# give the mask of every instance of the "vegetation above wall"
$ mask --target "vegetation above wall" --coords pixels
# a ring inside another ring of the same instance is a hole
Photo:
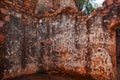
[[[100,7],[100,5],[94,1],[97,1],[95,0],[74,0],[76,3],[76,5],[79,11],[84,10],[85,13],[89,15],[98,7]]]

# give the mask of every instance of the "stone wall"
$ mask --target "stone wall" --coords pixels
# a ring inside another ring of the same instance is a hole
[[[0,4],[0,16],[1,14],[0,21],[0,61],[3,63],[0,63],[0,75],[3,79],[13,77],[30,74],[34,73],[40,70],[44,70],[49,73],[64,73],[69,74],[76,73],[79,75],[88,75],[92,76],[95,80],[116,80],[116,40],[115,33],[112,29],[117,26],[120,22],[119,7],[120,7],[119,0],[113,4],[107,6],[107,2],[104,2],[104,6],[102,8],[98,8],[95,12],[93,12],[91,17],[89,17],[82,12],[78,12],[75,6],[75,2],[72,0],[43,0],[19,1],[15,0],[13,1],[1,0]],[[44,6],[41,5],[44,4]]]

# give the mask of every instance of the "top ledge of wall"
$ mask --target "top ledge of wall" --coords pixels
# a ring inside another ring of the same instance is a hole
[[[10,21],[10,19],[9,15],[12,15],[18,18],[21,18],[25,20],[23,21],[26,23],[28,22],[25,22],[26,21],[31,18],[32,19],[31,23],[33,23],[32,21],[36,22],[40,19],[46,17],[50,17],[54,16],[54,17],[60,14],[64,14],[69,16],[70,15],[74,15],[78,18],[76,19],[81,19],[92,20],[90,19],[97,17],[95,16],[100,16],[102,17],[107,16],[110,12],[112,8],[115,8],[120,6],[120,0],[106,0],[103,2],[103,6],[101,8],[97,8],[94,12],[93,11],[91,17],[89,17],[82,12],[84,11],[78,11],[75,5],[75,4],[74,0],[46,0],[42,1],[44,0],[28,0],[30,1],[26,0],[23,1],[19,0],[21,1],[16,0],[12,1],[5,0],[1,0],[0,5],[0,14],[4,17],[2,17],[1,21],[8,22]],[[34,27],[34,24],[33,25]]]

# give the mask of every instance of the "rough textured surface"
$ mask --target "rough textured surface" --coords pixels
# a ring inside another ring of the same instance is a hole
[[[5,63],[0,63],[0,77],[3,77],[3,79],[24,75],[35,73],[35,72],[40,70],[44,70],[48,73],[52,74],[53,73],[63,73],[70,74],[75,73],[79,75],[88,75],[97,80],[116,80],[116,39],[115,32],[113,29],[120,25],[120,14],[119,16],[120,10],[120,5],[118,1],[113,4],[104,2],[104,7],[100,8],[93,12],[91,17],[89,18],[82,12],[77,12],[77,9],[73,0],[38,0],[34,0],[27,1],[29,0],[21,1],[23,0],[16,1],[18,0],[11,1],[5,0],[1,0],[0,4],[0,54],[0,61]]]
[[[19,78],[9,79],[7,80],[72,80],[74,79],[67,78],[59,77],[48,75],[43,74],[41,75],[31,75],[20,78],[18,77]]]
[[[56,75],[42,74],[34,74],[30,75],[19,77],[14,78],[10,79],[5,79],[8,80],[95,80],[89,76],[83,75],[85,76],[74,76],[74,77],[70,75],[68,76],[64,76],[64,74],[62,75],[58,75],[60,76]]]

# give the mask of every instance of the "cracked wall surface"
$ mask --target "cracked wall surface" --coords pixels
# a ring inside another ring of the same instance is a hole
[[[77,11],[74,0],[53,0],[55,1],[49,0],[44,0],[18,1],[17,0],[11,1],[5,0],[1,0],[0,4],[0,13],[1,17],[0,18],[0,61],[3,63],[0,63],[0,78],[6,79],[7,78],[13,77],[30,74],[34,73],[40,70],[44,70],[51,73],[64,73],[69,74],[76,73],[79,75],[88,75],[92,76],[95,80],[116,80],[116,40],[114,28],[118,26],[120,22],[120,17],[119,13],[120,7],[119,0],[115,2],[110,4],[105,1],[102,8],[98,8],[97,10],[93,12],[90,18],[81,11]]]

